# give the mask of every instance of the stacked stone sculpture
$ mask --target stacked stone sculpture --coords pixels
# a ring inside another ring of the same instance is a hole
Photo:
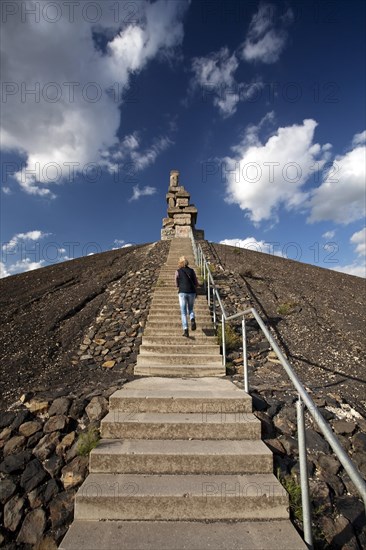
[[[197,209],[194,204],[190,204],[190,193],[181,185],[179,185],[179,171],[173,169],[170,173],[170,182],[168,192],[166,198],[168,206],[167,213],[168,217],[163,218],[163,227],[161,231],[161,240],[170,240],[176,237],[190,237],[192,233],[196,239],[204,239],[204,231],[195,228],[197,217]]]

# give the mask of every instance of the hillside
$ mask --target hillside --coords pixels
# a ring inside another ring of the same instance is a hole
[[[0,346],[2,390],[1,394],[2,406],[9,405],[24,392],[53,388],[67,379],[67,384],[75,391],[85,385],[86,381],[112,381],[132,373],[128,366],[133,363],[138,350],[139,338],[135,338],[132,349],[118,368],[102,369],[90,361],[86,364],[79,361],[72,361],[87,331],[103,307],[109,307],[113,282],[126,291],[120,299],[127,311],[132,302],[137,312],[136,292],[132,300],[128,293],[143,286],[145,298],[140,308],[142,317],[147,315],[151,286],[156,283],[161,263],[165,261],[169,244],[163,241],[155,244],[131,247],[94,255],[7,278],[1,280]],[[364,336],[366,301],[366,280],[359,278],[266,254],[203,241],[206,254],[218,266],[214,276],[218,286],[226,287],[228,313],[233,313],[241,304],[254,306],[274,329],[279,342],[304,382],[315,391],[340,392],[356,405],[366,410],[366,379],[363,361],[366,354],[366,344]],[[123,325],[137,321],[132,317],[124,315]],[[142,327],[143,319],[137,318]]]
[[[82,390],[87,383],[100,381],[111,382],[126,375],[126,361],[119,368],[109,369],[94,368],[81,362],[72,365],[71,360],[86,330],[110,298],[109,288],[117,280],[122,288],[138,287],[143,271],[147,271],[144,281],[148,291],[158,275],[160,262],[165,260],[168,248],[167,243],[160,242],[152,245],[135,246],[85,257],[6,278],[0,281],[0,309],[1,407],[11,405],[23,392],[50,389],[67,384],[71,391]],[[130,308],[131,298],[125,299],[125,303]],[[133,361],[134,356],[128,358]]]
[[[364,416],[366,411],[366,383],[365,368],[366,346],[365,332],[366,308],[366,280],[361,278],[270,255],[229,246],[211,243],[205,245],[205,252],[217,267],[214,276],[219,287],[232,277],[230,288],[226,288],[228,313],[234,313],[242,305],[252,305],[271,326],[283,350],[304,383],[315,393],[336,393],[343,396],[356,407],[360,407]]]

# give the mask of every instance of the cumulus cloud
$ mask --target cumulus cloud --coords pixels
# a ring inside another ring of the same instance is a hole
[[[158,191],[157,190],[156,188],[150,186],[146,186],[140,189],[139,185],[133,186],[133,195],[130,197],[129,202],[136,200],[137,200],[142,196],[149,196],[154,194]]]
[[[354,264],[343,265],[345,266],[339,266],[332,268],[335,271],[341,272],[350,275],[358,276],[359,277],[366,278],[366,266],[360,264],[356,262],[352,263]]]
[[[0,262],[0,278],[4,278],[10,276],[11,274],[7,269],[5,263],[1,261]]]
[[[352,244],[356,245],[355,250],[356,253],[361,256],[365,256],[366,254],[366,227],[360,230],[361,231],[356,232],[351,236],[350,241]]]
[[[38,241],[44,238],[49,235],[49,234],[39,230],[35,230],[24,233],[18,233],[13,236],[10,241],[2,245],[2,250],[7,251],[11,249],[18,248],[19,244],[25,241]]]
[[[3,262],[0,262],[0,270],[1,274],[0,278],[3,278],[12,275],[26,272],[35,270],[44,267],[45,261],[43,260],[38,261],[33,261],[27,257],[22,259],[18,260],[14,263],[13,263],[7,268]]]
[[[311,211],[309,218],[310,222],[329,220],[342,224],[347,224],[364,218],[366,213],[365,205],[366,203],[365,186],[366,166],[366,146],[361,144],[361,137],[364,133],[357,134],[353,140],[354,148],[343,155],[336,156],[336,157],[324,175],[324,179],[319,187],[313,191],[310,203]]]
[[[248,237],[244,239],[237,238],[239,239],[224,239],[219,242],[222,244],[259,252],[270,254],[278,256],[282,256],[282,253],[278,250],[276,250],[276,244],[279,243],[266,242],[262,240],[258,241],[255,237]]]
[[[120,163],[129,163],[129,168],[131,172],[141,171],[145,169],[150,165],[154,163],[158,156],[175,143],[167,136],[161,136],[154,139],[151,145],[143,149],[141,145],[141,135],[136,131],[129,135],[125,136],[118,146],[102,152],[103,161],[102,162],[110,172],[114,172],[118,171]]]
[[[321,145],[313,142],[314,134],[317,122],[311,119],[305,119],[303,123],[285,127],[279,127],[276,132],[263,144],[260,140],[258,134],[264,123],[274,119],[270,112],[257,126],[250,126],[239,144],[232,148],[233,156],[223,158],[223,171],[226,177],[227,202],[237,204],[244,210],[253,222],[257,223],[272,218],[276,219],[278,209],[282,204],[289,210],[302,206],[307,198],[307,193],[301,189],[314,170],[314,166],[321,168],[329,157],[330,144]]]
[[[354,251],[357,256],[353,263],[342,266],[338,266],[334,268],[334,270],[348,274],[366,278],[366,227],[357,232],[353,233],[350,239],[350,243],[355,247]]]
[[[111,249],[114,250],[115,250],[132,246],[132,244],[131,243],[127,243],[123,240],[119,239],[115,239],[114,241],[114,245],[116,245]]]
[[[293,22],[294,16],[290,7],[282,16],[278,15],[276,5],[265,3],[261,3],[257,11],[252,18],[249,27],[246,39],[242,47],[242,56],[246,61],[268,63],[266,64],[274,63],[278,60],[285,47],[287,41],[288,35],[286,27]]]
[[[252,98],[263,86],[263,82],[259,79],[250,83],[238,83],[235,78],[235,73],[239,65],[239,62],[235,53],[231,53],[227,47],[223,47],[218,52],[213,52],[206,56],[194,58],[192,62],[192,70],[194,74],[191,84],[192,89],[200,89],[202,102],[212,100],[214,105],[218,108],[221,115],[226,118],[234,114],[240,101],[246,101]]]
[[[322,238],[327,239],[333,239],[336,233],[335,230],[330,230],[326,232],[322,235]]]
[[[1,126],[1,139],[3,148],[21,153],[26,159],[26,166],[15,171],[15,176],[23,190],[30,194],[52,198],[53,194],[49,187],[51,183],[60,183],[92,163],[103,161],[102,152],[118,145],[117,131],[120,125],[120,106],[131,81],[131,74],[136,75],[153,59],[167,52],[181,43],[184,35],[182,20],[189,3],[185,1],[158,0],[153,3],[139,1],[135,22],[130,18],[116,17],[109,2],[96,4],[103,13],[96,25],[81,15],[83,3],[75,3],[75,16],[72,20],[64,2],[60,18],[55,24],[41,16],[38,22],[31,16],[22,19],[20,7],[31,8],[42,3],[25,2],[14,2],[19,8],[16,15],[8,16],[2,30],[3,34],[1,44],[7,50],[0,53],[3,57],[2,72],[4,99]],[[103,49],[95,43],[95,32],[109,41]],[[141,164],[153,161],[154,152],[148,160],[142,159]]]

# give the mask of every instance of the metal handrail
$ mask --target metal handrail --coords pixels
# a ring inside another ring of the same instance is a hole
[[[242,316],[243,360],[244,390],[249,394],[249,384],[247,359],[245,315],[252,314],[270,345],[281,363],[298,394],[297,409],[297,419],[300,469],[300,479],[302,499],[304,539],[309,549],[313,548],[308,474],[306,452],[306,441],[304,415],[304,405],[305,405],[355,486],[362,498],[366,510],[366,484],[360,473],[343,448],[334,434],[328,422],[324,419],[315,403],[308,393],[290,364],[275,341],[255,308],[249,308],[228,316],[222,302],[201,246],[197,245],[192,235],[192,243],[197,264],[203,270],[206,290],[209,295],[212,291],[213,299],[214,322],[216,327],[216,298],[221,310],[222,342],[223,364],[226,364],[225,322]],[[210,282],[206,285],[206,278]]]

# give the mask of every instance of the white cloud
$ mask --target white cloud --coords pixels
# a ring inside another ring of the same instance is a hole
[[[252,18],[246,39],[242,47],[242,56],[246,61],[255,62],[259,61],[268,64],[277,62],[286,44],[288,35],[285,27],[292,23],[293,19],[293,11],[289,8],[285,14],[281,17],[277,15],[277,8],[274,4],[261,3],[256,14]]]
[[[355,245],[355,252],[357,257],[352,264],[342,266],[338,266],[334,268],[334,270],[361,277],[366,278],[366,227],[355,233],[350,237],[350,244]]]
[[[259,140],[258,133],[264,122],[273,119],[270,112],[257,126],[250,126],[240,144],[232,148],[234,155],[223,159],[223,172],[226,176],[227,190],[227,202],[238,204],[241,209],[246,211],[251,220],[255,223],[272,218],[276,218],[276,211],[282,204],[289,210],[303,206],[308,194],[302,191],[302,187],[314,171],[314,167],[321,168],[329,155],[330,144],[322,146],[317,143],[313,143],[314,133],[317,124],[315,120],[310,119],[304,120],[302,124],[279,128],[263,145]]]
[[[11,195],[12,193],[11,189],[7,186],[3,186],[2,188],[2,192],[7,195]]]
[[[266,242],[262,240],[260,241],[253,237],[248,237],[244,239],[224,239],[219,242],[222,244],[259,252],[265,253],[278,256],[282,256],[282,253],[276,249],[276,243]]]
[[[140,189],[138,185],[134,186],[133,187],[133,194],[131,198],[130,197],[129,202],[136,200],[137,200],[142,196],[149,196],[154,194],[157,192],[156,188],[150,186],[146,186],[141,189]]]
[[[366,130],[363,131],[363,132],[355,134],[354,138],[353,136],[352,145],[355,146],[365,144],[366,140]]]
[[[322,235],[322,238],[327,239],[333,239],[336,233],[335,230],[330,230],[326,232]]]
[[[355,262],[355,263],[343,266],[339,266],[332,268],[335,272],[336,271],[360,277],[366,278],[366,266],[364,265],[360,265],[359,263]]]
[[[366,213],[365,205],[366,201],[365,186],[366,146],[356,145],[353,149],[343,155],[337,156],[325,174],[321,185],[313,191],[310,203],[311,211],[309,218],[310,222],[329,220],[342,224],[347,224],[364,218]],[[359,138],[357,138],[355,143],[360,143]]]
[[[44,267],[45,261],[43,260],[38,261],[33,261],[28,257],[17,261],[8,267],[8,275],[11,275],[35,270]]]
[[[351,243],[356,245],[355,251],[358,255],[362,256],[366,256],[366,227],[361,230],[355,233],[351,236],[350,241]]]
[[[37,241],[44,238],[50,234],[43,232],[39,230],[33,230],[26,233],[20,233],[16,234],[11,238],[9,242],[2,244],[2,251],[8,251],[17,248],[19,244],[25,241]]]
[[[103,152],[103,162],[111,173],[118,171],[118,164],[124,162],[124,167],[128,161],[128,169],[132,172],[145,170],[150,165],[154,163],[158,156],[174,143],[168,136],[162,136],[155,138],[150,146],[144,149],[141,148],[141,139],[138,131],[126,136],[116,148],[112,148]]]
[[[149,61],[165,53],[182,42],[183,34],[182,20],[189,3],[184,1],[159,0],[153,3],[138,2],[137,19],[133,24],[121,17],[117,21],[112,9],[106,3],[98,4],[103,15],[97,25],[92,25],[82,14],[81,3],[76,3],[74,23],[69,20],[69,12],[63,2],[62,18],[54,24],[41,17],[38,23],[31,15],[22,22],[20,15],[9,17],[7,23],[3,25],[2,46],[7,48],[3,53],[2,77],[7,86],[2,112],[1,131],[2,147],[19,152],[26,157],[26,166],[14,175],[26,193],[52,198],[54,194],[48,188],[50,184],[63,182],[64,178],[73,179],[73,175],[89,164],[103,162],[102,152],[118,144],[117,133],[120,123],[119,107],[130,84],[130,75],[139,73]],[[94,30],[108,36],[109,42],[104,52],[96,47],[93,37]],[[28,8],[42,5],[27,0],[21,4]],[[24,97],[25,92],[36,89],[36,97],[30,93]],[[149,162],[143,158],[141,164]]]
[[[0,262],[0,278],[4,278],[10,276],[11,274],[7,269],[5,263],[1,261]]]
[[[239,101],[245,101],[253,97],[256,92],[263,87],[263,83],[258,79],[258,82],[244,83],[238,83],[235,79],[234,75],[239,65],[239,63],[235,53],[231,54],[227,47],[223,47],[218,52],[213,52],[205,57],[197,57],[192,60],[192,69],[194,76],[190,86],[194,89],[200,88],[202,101],[206,101],[211,97],[214,105],[219,109],[221,115],[225,118],[235,114]]]
[[[114,250],[125,248],[132,246],[132,243],[127,243],[123,240],[119,239],[115,239],[114,242],[115,246],[111,249]]]

